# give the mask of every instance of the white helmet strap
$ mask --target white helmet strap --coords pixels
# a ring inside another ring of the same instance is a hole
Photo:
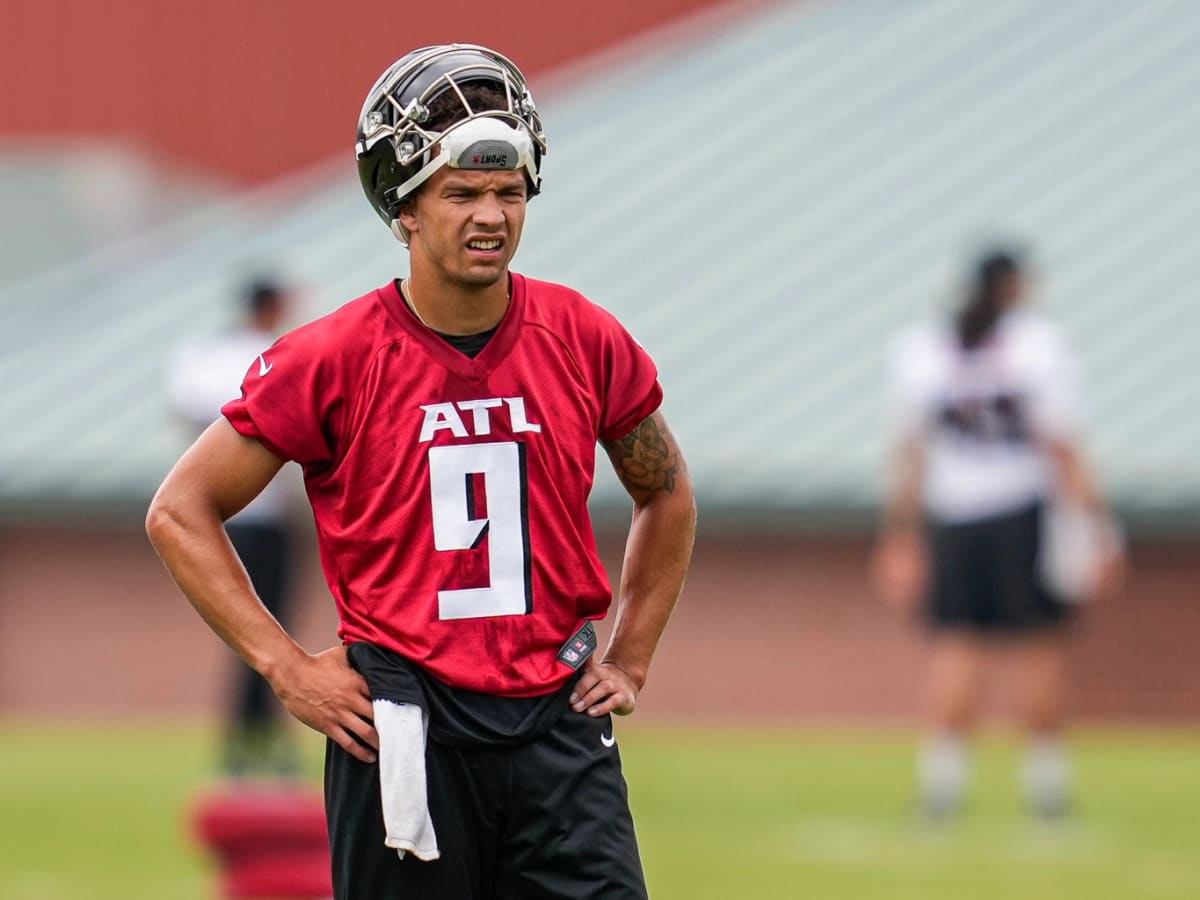
[[[397,196],[405,196],[414,190],[442,166],[463,169],[488,170],[518,170],[525,167],[533,183],[537,182],[537,167],[531,138],[525,130],[511,126],[496,116],[482,115],[452,126],[430,144],[429,151],[435,154],[432,159],[394,190]]]
[[[509,125],[499,117],[485,113],[454,124],[431,142],[428,152],[434,153],[432,159],[396,189],[397,196],[406,196],[426,180],[438,169],[444,166],[466,170],[502,170],[515,171],[525,168],[532,183],[536,184],[538,175],[532,139],[525,129]],[[408,234],[398,219],[392,219],[391,226],[394,235],[407,246]]]

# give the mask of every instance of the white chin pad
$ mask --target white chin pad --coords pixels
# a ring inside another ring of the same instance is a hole
[[[532,139],[524,130],[510,126],[498,118],[485,116],[468,121],[448,131],[443,137],[441,151],[450,167],[467,170],[516,170],[527,168],[536,179]]]

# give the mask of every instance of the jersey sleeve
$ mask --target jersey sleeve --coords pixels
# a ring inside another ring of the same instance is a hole
[[[220,411],[240,434],[258,441],[279,457],[306,466],[318,466],[334,460],[344,399],[343,380],[334,359],[324,358],[318,336],[309,326],[286,335],[253,361],[242,382],[241,397],[224,405]]]
[[[657,367],[649,354],[614,317],[604,311],[599,311],[601,319],[601,376],[603,392],[599,437],[604,442],[618,440],[633,431],[639,423],[656,411],[662,403],[663,391],[658,379]]]

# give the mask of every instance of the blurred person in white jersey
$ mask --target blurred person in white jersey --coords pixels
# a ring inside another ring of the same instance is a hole
[[[258,369],[261,356],[282,333],[288,311],[288,291],[278,279],[262,275],[249,279],[242,289],[240,319],[231,327],[216,334],[184,342],[169,361],[166,383],[169,405],[187,427],[189,441],[195,439],[221,415],[221,406],[237,394],[248,367]],[[265,679],[238,659],[226,717],[222,765],[227,774],[235,776],[258,774],[290,775],[297,769],[296,749],[288,734],[282,708]],[[293,561],[289,492],[285,478],[277,478],[225,524],[228,535],[266,607],[280,621],[290,621],[289,576]]]
[[[985,652],[990,642],[1008,641],[1018,658],[1018,712],[1028,740],[1021,777],[1029,811],[1043,818],[1060,818],[1070,807],[1070,772],[1061,737],[1068,698],[1064,635],[1079,600],[1113,591],[1121,578],[1123,556],[1101,493],[1083,461],[1078,443],[1075,365],[1067,343],[1052,321],[1026,307],[1024,270],[1016,252],[998,248],[979,259],[966,299],[950,320],[914,327],[897,342],[889,383],[892,393],[891,472],[871,573],[877,590],[891,607],[912,611],[924,601],[924,619],[932,633],[924,700],[927,734],[919,754],[917,775],[923,809],[928,817],[941,820],[961,810],[969,784],[968,738],[978,715]],[[1047,554],[1060,548],[1072,529],[1084,538],[1068,556],[1074,572],[1050,571]],[[1049,520],[1050,508],[1078,510],[1075,518]]]

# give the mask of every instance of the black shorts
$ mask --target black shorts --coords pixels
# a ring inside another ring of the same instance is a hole
[[[595,718],[568,709],[548,731],[532,741],[514,746],[462,748],[429,739],[426,758],[430,813],[442,856],[428,863],[385,847],[378,766],[361,763],[331,741],[327,744],[325,786],[336,900],[645,900],[647,894],[610,717]]]
[[[1034,505],[1015,512],[972,522],[932,525],[931,530],[933,581],[927,611],[928,620],[936,628],[964,628],[993,632],[1022,632],[1061,625],[1069,619],[1071,606],[1059,600],[1042,584],[1036,572],[1041,524],[1041,505]]]

